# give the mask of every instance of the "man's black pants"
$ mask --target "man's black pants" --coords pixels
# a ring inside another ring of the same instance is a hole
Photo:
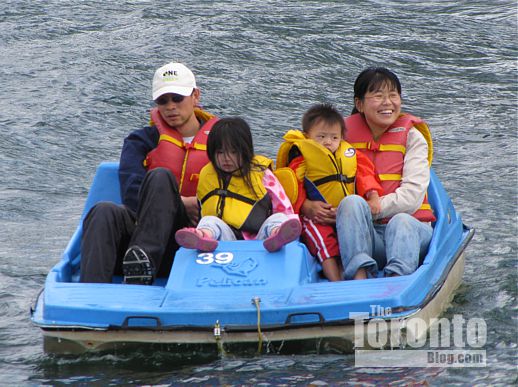
[[[81,264],[80,282],[112,283],[112,275],[122,275],[122,260],[128,247],[136,245],[143,249],[148,255],[157,271],[157,277],[168,276],[171,268],[175,253],[179,247],[176,242],[174,236],[177,230],[188,225],[188,217],[179,192],[178,185],[174,176],[168,169],[158,168],[148,172],[140,188],[137,213],[124,206],[109,202],[101,202],[95,205],[88,213],[83,222],[83,232],[81,244]]]

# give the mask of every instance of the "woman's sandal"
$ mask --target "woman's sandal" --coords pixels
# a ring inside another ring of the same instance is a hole
[[[266,250],[270,252],[274,252],[278,250],[286,244],[295,240],[300,236],[301,230],[301,226],[300,222],[296,219],[289,219],[280,225],[277,232],[264,240],[263,245]]]
[[[175,235],[175,239],[180,246],[191,249],[195,249],[203,251],[214,251],[218,245],[218,241],[212,238],[206,236],[204,232],[195,228],[184,228],[177,231]]]

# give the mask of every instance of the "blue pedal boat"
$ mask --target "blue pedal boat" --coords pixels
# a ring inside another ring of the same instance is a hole
[[[239,344],[285,344],[316,340],[320,343],[340,343],[335,347],[348,352],[361,342],[376,347],[368,337],[370,329],[360,329],[374,320],[387,322],[386,326],[408,335],[410,331],[419,338],[448,305],[461,281],[464,270],[464,251],[475,231],[466,227],[433,170],[428,195],[437,218],[429,250],[422,264],[412,275],[353,281],[329,282],[321,277],[321,268],[302,243],[292,242],[273,254],[265,251],[261,241],[220,242],[217,251],[206,253],[182,248],[177,252],[169,278],[157,278],[152,286],[122,284],[119,276],[108,284],[92,284],[78,283],[81,256],[80,245],[83,217],[96,202],[103,201],[120,202],[118,162],[103,162],[98,168],[87,198],[82,218],[59,262],[51,269],[31,311],[31,321],[43,331],[45,350],[49,352],[77,352],[109,349],[130,343],[189,344],[208,344],[221,348]],[[406,324],[410,319],[420,319],[423,324]]]

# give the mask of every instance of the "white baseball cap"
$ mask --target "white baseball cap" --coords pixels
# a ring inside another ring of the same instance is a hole
[[[179,94],[185,96],[190,96],[196,87],[196,83],[194,75],[186,66],[180,63],[171,62],[157,69],[154,76],[152,84],[152,98],[155,100],[164,94],[169,93]]]

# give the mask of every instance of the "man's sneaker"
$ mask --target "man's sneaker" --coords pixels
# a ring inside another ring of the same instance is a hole
[[[123,259],[123,264],[124,284],[151,285],[153,282],[155,271],[153,264],[146,253],[138,246],[131,246],[127,250]]]
[[[295,240],[300,236],[301,230],[301,225],[298,219],[289,219],[280,225],[277,232],[264,240],[263,245],[266,250],[270,252],[274,252],[278,250],[286,244]]]

